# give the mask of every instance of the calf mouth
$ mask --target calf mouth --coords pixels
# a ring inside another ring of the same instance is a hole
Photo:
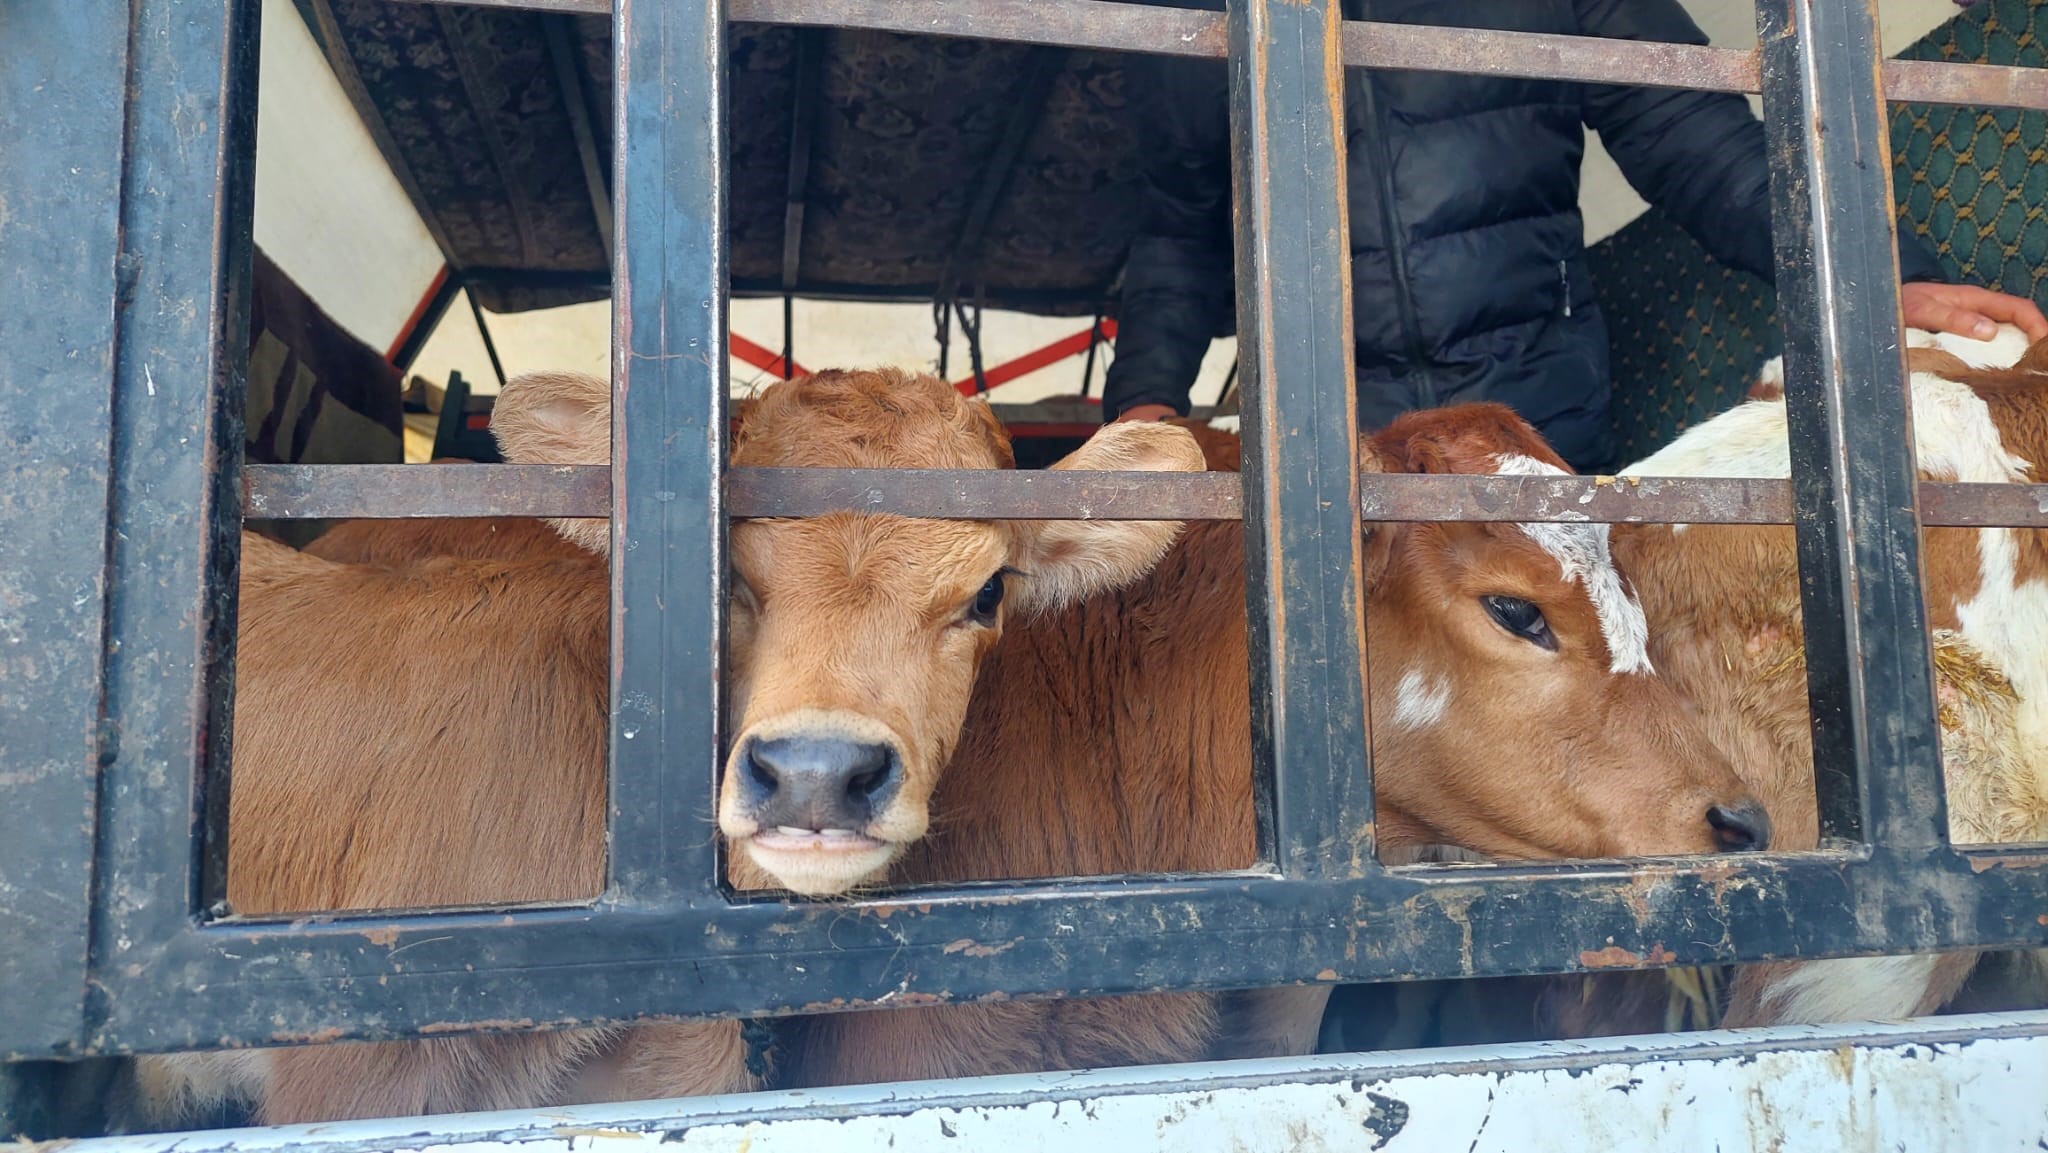
[[[803,895],[832,895],[877,880],[905,846],[924,832],[915,797],[905,795],[905,756],[903,743],[873,719],[838,711],[800,710],[752,726],[736,741],[727,766],[721,801],[720,827],[725,836],[777,884]]]
[[[814,830],[784,826],[759,831],[749,838],[749,844],[758,849],[773,852],[794,852],[844,855],[862,853],[886,846],[886,842],[857,830],[832,828]]]
[[[904,846],[849,829],[810,830],[791,827],[764,827],[738,840],[753,863],[783,888],[804,896],[834,896],[879,881]]]

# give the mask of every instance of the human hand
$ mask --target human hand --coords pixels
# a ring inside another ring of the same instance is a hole
[[[1906,326],[1929,331],[1944,332],[1980,340],[1992,339],[1999,323],[2010,323],[2023,330],[2031,343],[2048,337],[2048,317],[2030,300],[1975,286],[1916,282],[1901,286],[1901,303]]]

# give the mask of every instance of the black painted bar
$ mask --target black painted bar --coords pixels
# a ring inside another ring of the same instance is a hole
[[[87,182],[120,179],[122,310],[81,310],[66,323],[112,325],[113,360],[65,370],[113,375],[110,410],[86,382],[83,438],[102,427],[108,549],[99,802],[89,995],[73,1002],[78,953],[30,962],[31,998],[52,1008],[18,1031],[32,1050],[142,1050],[531,1028],[659,1015],[774,1013],[886,1003],[1541,972],[1977,947],[2048,947],[2048,860],[2013,847],[1963,854],[1945,846],[1926,641],[1917,583],[1915,493],[1948,524],[2048,515],[2038,486],[1916,486],[1907,449],[1882,109],[1870,12],[1854,0],[1780,0],[1763,16],[1798,483],[1403,477],[1359,480],[1351,424],[1337,29],[1330,1],[1249,0],[1232,14],[1248,475],[1035,481],[1031,477],[724,474],[723,0],[622,0],[619,10],[615,470],[552,470],[534,493],[491,488],[518,474],[474,466],[426,482],[493,510],[616,511],[612,891],[595,907],[200,923],[206,880],[226,841],[194,837],[226,794],[200,767],[225,764],[246,299],[256,5],[136,0],[123,168],[90,167]],[[891,511],[1051,515],[1054,498],[1100,500],[1105,516],[1132,515],[1156,491],[1247,526],[1263,763],[1276,766],[1265,844],[1285,876],[1146,877],[928,888],[848,902],[727,901],[717,889],[710,817],[716,754],[725,519],[878,498]],[[1874,844],[1787,857],[1382,871],[1372,865],[1358,562],[1360,518],[1783,521],[1797,506],[1811,656],[1837,826]],[[251,510],[288,517],[335,498],[429,512],[352,469],[250,471]],[[905,20],[918,6],[835,0],[820,11]],[[1013,20],[1048,11],[1101,30],[1101,12],[995,4]],[[39,915],[62,931],[83,909],[62,893]],[[79,827],[49,841],[85,875]],[[92,795],[90,779],[58,773],[58,803]],[[112,272],[103,251],[73,268],[83,283]],[[0,844],[0,882],[16,885],[19,854]],[[346,473],[364,483],[337,495],[321,485]],[[0,113],[21,95],[0,78]],[[973,957],[960,941],[1004,941]]]
[[[1901,851],[1945,844],[1946,826],[1918,543],[1917,482],[1910,442],[1910,410],[1901,340],[1888,118],[1879,92],[1878,28],[1868,0],[1767,0],[1758,7],[1768,132],[1773,159],[1773,217],[1803,609],[1823,829],[1831,835],[1866,838]]]
[[[128,151],[122,210],[123,306],[118,314],[108,580],[109,619],[98,871],[94,914],[94,979],[102,995],[87,1008],[147,1038],[178,1025],[148,1011],[162,975],[157,958],[193,921],[201,889],[201,827],[224,800],[234,627],[251,243],[256,63],[260,4],[253,0],[195,6],[175,0],[137,0],[128,91]],[[217,866],[227,840],[216,834],[204,854]]]
[[[1315,883],[1241,874],[1197,879],[1106,878],[1056,884],[1003,884],[883,894],[865,900],[782,904],[772,900],[730,908],[592,909],[341,918],[330,923],[218,924],[185,933],[163,954],[147,986],[148,1012],[112,1022],[91,1040],[98,1050],[444,1034],[465,1029],[507,1030],[653,1015],[782,1013],[951,1000],[1599,970],[1726,961],[1916,952],[1973,944],[2044,947],[2048,931],[2035,916],[2048,900],[2048,863],[1937,850],[1924,855],[1846,852],[1503,867],[1435,866]],[[969,958],[960,941],[1003,943]]]
[[[1344,81],[1336,0],[1247,0],[1229,9],[1239,359],[1242,385],[1243,471],[1254,762],[1271,777],[1270,809],[1279,863],[1289,878],[1352,877],[1376,866],[1365,684],[1365,635],[1348,228],[1344,188]]]
[[[612,898],[629,903],[687,895],[693,900],[717,900],[712,791],[719,743],[725,562],[723,497],[728,385],[726,279],[724,0],[619,0],[614,21],[616,127],[617,281],[614,300],[613,635],[610,857]]]
[[[27,0],[9,15],[8,61],[0,66],[0,124],[8,124],[7,156],[0,164],[0,203],[12,224],[0,221],[0,282],[6,305],[0,373],[0,425],[10,445],[0,455],[0,772],[9,815],[0,818],[0,916],[7,944],[0,946],[0,988],[14,991],[0,1015],[0,1059],[60,1052],[83,1041],[94,811],[100,746],[98,699],[103,657],[105,533],[114,341],[115,262],[122,163],[127,4],[110,0]],[[0,1111],[0,1141],[11,1132]]]

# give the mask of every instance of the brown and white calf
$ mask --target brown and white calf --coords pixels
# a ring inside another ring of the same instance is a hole
[[[1646,659],[1642,615],[1607,555],[1606,526],[1475,524],[1378,525],[1365,542],[1377,833],[1387,852],[1450,839],[1501,857],[1603,857],[1762,847],[1769,823]],[[889,876],[904,881],[1242,869],[1255,863],[1242,526],[1193,525],[1147,578],[1121,591],[1025,622],[995,650],[981,676],[962,742],[932,804],[943,835],[924,839]],[[1217,996],[1198,994],[945,1007],[812,1018],[791,1048],[789,1082],[804,1085],[1311,1052],[1328,987]],[[1503,407],[1485,405],[1411,414],[1370,440],[1366,462],[1388,472],[1563,472],[1548,445]],[[1201,433],[1212,467],[1235,466],[1235,438]]]
[[[1771,808],[1780,849],[1818,845],[1795,545],[1788,526],[1619,527],[1614,551],[1636,580],[1651,627],[1650,657],[1700,708],[1709,734]],[[1934,642],[1951,834],[1957,844],[2048,840],[2048,530],[1934,528],[1923,530],[1923,570]],[[1919,332],[1908,333],[1915,448],[1923,480],[1980,483],[2039,483],[2048,460],[2048,343],[2028,349],[2016,329],[1988,344]],[[1977,962],[1975,953],[1854,959],[1744,967],[1737,979],[1726,1025],[1902,1017],[1934,1011],[1952,999]],[[1685,433],[1670,446],[1625,471],[1636,476],[1785,478],[1789,472],[1781,369],[1772,363],[1748,402]],[[2048,963],[2033,954],[2039,1003],[2048,1003]],[[1615,1031],[1610,1021],[1576,1031]]]
[[[997,525],[848,515],[801,521],[750,521],[733,529],[733,746],[719,808],[738,883],[827,893],[878,880],[1240,868],[1254,858],[1240,528],[1200,529],[1137,589],[1085,600],[1149,566],[1172,537],[1172,526],[1091,522]],[[1375,712],[1382,713],[1382,839],[1460,836],[1503,856],[1692,851],[1764,841],[1767,823],[1726,764],[1694,754],[1702,740],[1642,659],[1641,617],[1605,558],[1605,532],[1581,525],[1548,535],[1488,524],[1386,527],[1372,534],[1367,566],[1377,612]],[[322,1117],[715,1090],[743,1086],[733,1026],[715,1023],[567,1034],[283,1051],[256,1059],[246,1087],[268,1120]],[[1215,999],[1184,996],[875,1012],[819,1023],[794,1050],[791,1082],[853,1081],[1199,1056],[1218,1045]],[[1008,445],[988,414],[938,382],[868,374],[776,386],[747,413],[733,454],[736,464],[1001,467]],[[1373,442],[1381,466],[1426,472],[1558,467],[1539,439],[1502,409],[1481,408],[1417,416]],[[510,389],[497,418],[510,460],[602,461],[610,438],[603,383],[554,377],[545,401]],[[1252,1036],[1240,1049],[1305,1050],[1322,997],[1314,990],[1251,997],[1225,1006]],[[1198,458],[1184,433],[1101,433],[1070,467],[1193,467]],[[581,795],[602,807],[602,675],[583,683],[546,689],[584,711]],[[435,871],[435,844],[359,837],[340,855],[351,874]],[[474,825],[524,794],[495,778],[496,757],[445,757],[433,771],[470,777],[490,795],[463,797]],[[453,561],[374,569],[381,599],[447,578]],[[302,763],[263,755],[256,766],[311,806],[325,787]],[[579,820],[567,858],[591,862],[573,896],[595,892],[601,835]],[[534,857],[530,849],[463,863],[478,886]],[[252,873],[301,856],[337,858],[293,832]],[[496,660],[484,691],[521,694],[525,667]],[[1526,716],[1564,713],[1588,721],[1531,733]],[[586,560],[588,595],[603,604],[602,567]],[[570,536],[596,545],[603,525],[570,524]],[[569,643],[603,663],[602,635]],[[354,809],[349,824],[412,819]],[[327,894],[326,907],[356,905],[351,893]],[[253,754],[242,745],[237,800]],[[406,889],[411,904],[451,901]],[[528,844],[564,835],[525,829]],[[291,827],[288,813],[251,816]]]

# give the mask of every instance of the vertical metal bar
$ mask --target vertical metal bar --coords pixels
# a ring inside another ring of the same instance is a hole
[[[614,896],[623,901],[718,900],[713,803],[720,734],[722,632],[725,597],[725,522],[722,497],[728,381],[725,168],[725,6],[722,0],[619,0],[615,16],[618,247],[614,260],[613,624],[611,869]]]
[[[1784,328],[1788,415],[1809,683],[1814,705],[1816,768],[1825,832],[1908,850],[1944,843],[1946,826],[1932,690],[1932,672],[1920,578],[1917,489],[1900,330],[1897,258],[1886,109],[1881,96],[1878,28],[1871,0],[1767,0],[1758,7],[1765,109],[1773,162],[1773,208],[1780,317]]]
[[[6,160],[0,163],[0,346],[0,423],[10,447],[0,454],[0,774],[5,774],[6,815],[0,815],[0,917],[8,944],[0,947],[0,987],[15,991],[0,1014],[0,1059],[60,1051],[82,1040],[103,656],[105,535],[124,90],[128,47],[128,4],[111,0],[30,0],[10,16],[0,69],[0,124],[10,125]]]
[[[149,966],[165,942],[191,924],[199,887],[198,825],[207,798],[226,789],[249,305],[257,48],[261,5],[255,0],[195,6],[176,0],[136,0],[129,80],[128,153],[123,190],[108,571],[107,679],[93,962],[95,972],[145,971],[169,985],[187,978]],[[156,1032],[144,1024],[127,1033],[142,1040]],[[88,1010],[119,1014],[126,1006],[109,1003]]]
[[[475,325],[501,390],[508,383],[508,377],[498,353],[489,329],[485,314],[478,301],[473,287],[465,287],[463,294],[470,307]]]
[[[1258,764],[1271,766],[1279,866],[1291,877],[1354,877],[1372,865],[1373,839],[1365,664],[1348,226],[1344,190],[1344,81],[1336,0],[1247,0],[1230,5],[1229,20],[1239,348],[1247,401],[1244,408],[1246,570],[1251,649],[1254,739]]]

